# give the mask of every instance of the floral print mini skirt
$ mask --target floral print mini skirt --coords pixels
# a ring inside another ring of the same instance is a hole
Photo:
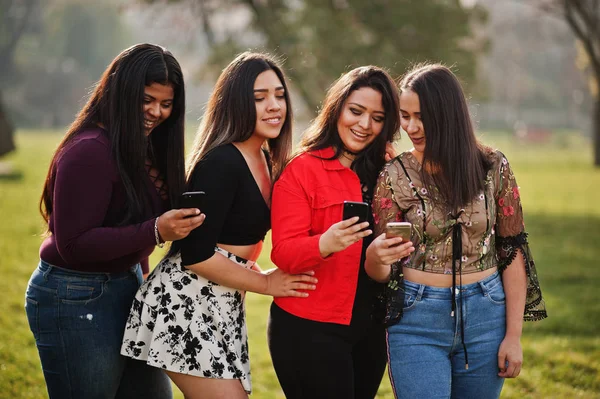
[[[223,286],[208,280],[185,268],[181,263],[181,256],[177,254],[162,260],[139,289],[133,302],[125,330],[121,352],[125,356],[144,361],[149,365],[173,372],[208,378],[231,379],[239,379],[247,393],[251,393],[251,383],[244,301],[245,292]],[[217,247],[214,250],[240,266],[249,269],[255,264]]]

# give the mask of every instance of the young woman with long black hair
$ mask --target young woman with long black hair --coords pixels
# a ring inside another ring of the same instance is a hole
[[[412,223],[412,241],[417,249],[401,262],[380,262],[374,254],[387,248],[383,242],[367,250],[366,271],[374,280],[388,283],[388,333],[389,371],[397,398],[498,398],[505,379],[519,376],[523,357],[520,339],[524,320],[539,320],[547,316],[524,226],[519,189],[513,172],[504,154],[479,143],[475,136],[464,93],[458,79],[448,68],[438,64],[417,65],[405,75],[400,86],[401,125],[414,147],[387,164],[381,173],[374,193],[375,233],[383,232],[388,221],[407,221]]]
[[[343,201],[363,201],[370,204],[378,173],[385,164],[386,154],[393,149],[390,145],[399,130],[398,92],[394,82],[386,71],[374,66],[354,68],[338,79],[329,89],[319,114],[306,131],[297,154],[287,165],[274,186],[272,214],[273,238],[272,260],[281,269],[289,273],[300,273],[313,269],[319,282],[315,291],[306,299],[276,297],[271,307],[268,333],[271,356],[277,376],[288,399],[372,399],[376,395],[386,365],[385,330],[376,313],[376,298],[381,288],[366,275],[364,268],[365,251],[371,245],[372,215],[367,222],[357,223],[358,217],[342,221]],[[391,247],[378,253],[377,259],[382,262],[406,256],[414,249],[409,241],[397,246],[401,240],[397,238],[386,239],[377,237]]]
[[[30,279],[26,295],[26,312],[38,349],[50,398],[163,398],[171,396],[170,384],[165,374],[140,362],[121,356],[119,352],[128,312],[144,273],[148,273],[148,257],[156,245],[184,237],[205,219],[198,209],[169,210],[182,191],[184,178],[184,82],[180,66],[171,53],[161,47],[149,44],[139,44],[125,50],[115,58],[105,71],[90,97],[54,153],[44,185],[40,206],[41,213],[48,225],[48,235],[40,247],[40,262]]]
[[[298,275],[287,274],[277,269],[262,274],[257,262],[265,235],[270,228],[271,176],[280,170],[291,149],[292,113],[287,85],[282,70],[273,58],[264,54],[247,52],[236,57],[222,72],[211,95],[192,150],[188,167],[187,190],[206,192],[203,210],[207,220],[186,238],[173,244],[170,252],[156,268],[139,291],[133,304],[122,346],[123,354],[165,370],[187,399],[200,398],[245,398],[252,391],[244,304],[245,291],[250,291],[273,296],[308,297],[307,293],[296,290],[312,290],[316,281],[308,270]]]

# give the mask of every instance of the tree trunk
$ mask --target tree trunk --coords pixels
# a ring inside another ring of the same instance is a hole
[[[1,95],[0,91],[0,157],[16,149],[13,138],[13,129],[12,125],[9,120],[7,115],[4,110]]]

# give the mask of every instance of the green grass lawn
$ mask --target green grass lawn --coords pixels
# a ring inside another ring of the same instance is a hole
[[[499,146],[507,156],[515,172],[521,189],[527,227],[549,315],[545,321],[526,324],[523,341],[525,359],[521,377],[506,382],[502,398],[600,398],[600,211],[600,169],[593,169],[590,142],[576,135],[563,133],[550,143],[528,146],[516,143],[502,135],[489,133],[481,137],[486,143]],[[21,131],[16,136],[19,151],[2,160],[11,162],[15,173],[11,176],[0,178],[0,288],[3,297],[0,303],[0,398],[45,398],[46,391],[34,341],[28,327],[23,307],[25,287],[32,271],[36,266],[43,225],[37,209],[42,184],[52,152],[60,137],[60,133]],[[247,298],[248,322],[254,391],[254,398],[283,398],[271,364],[266,342],[266,322],[270,298],[249,294]],[[386,375],[379,390],[378,398],[394,398]],[[265,245],[260,263],[263,268],[270,266],[269,245]],[[155,253],[152,258],[154,264],[161,254]]]

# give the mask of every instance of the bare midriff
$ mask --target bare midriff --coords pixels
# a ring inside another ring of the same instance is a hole
[[[218,243],[217,246],[237,256],[245,259],[251,261],[256,261],[258,258],[261,252],[263,244],[263,241],[259,241],[258,243],[249,245],[236,245],[224,244]]]
[[[404,279],[411,282],[428,286],[448,288],[452,286],[452,274],[442,274],[427,272],[406,267],[403,268]],[[462,274],[462,285],[472,284],[482,280],[491,275],[497,271],[497,266],[480,272]],[[456,279],[456,285],[460,284],[461,280],[457,272]]]

